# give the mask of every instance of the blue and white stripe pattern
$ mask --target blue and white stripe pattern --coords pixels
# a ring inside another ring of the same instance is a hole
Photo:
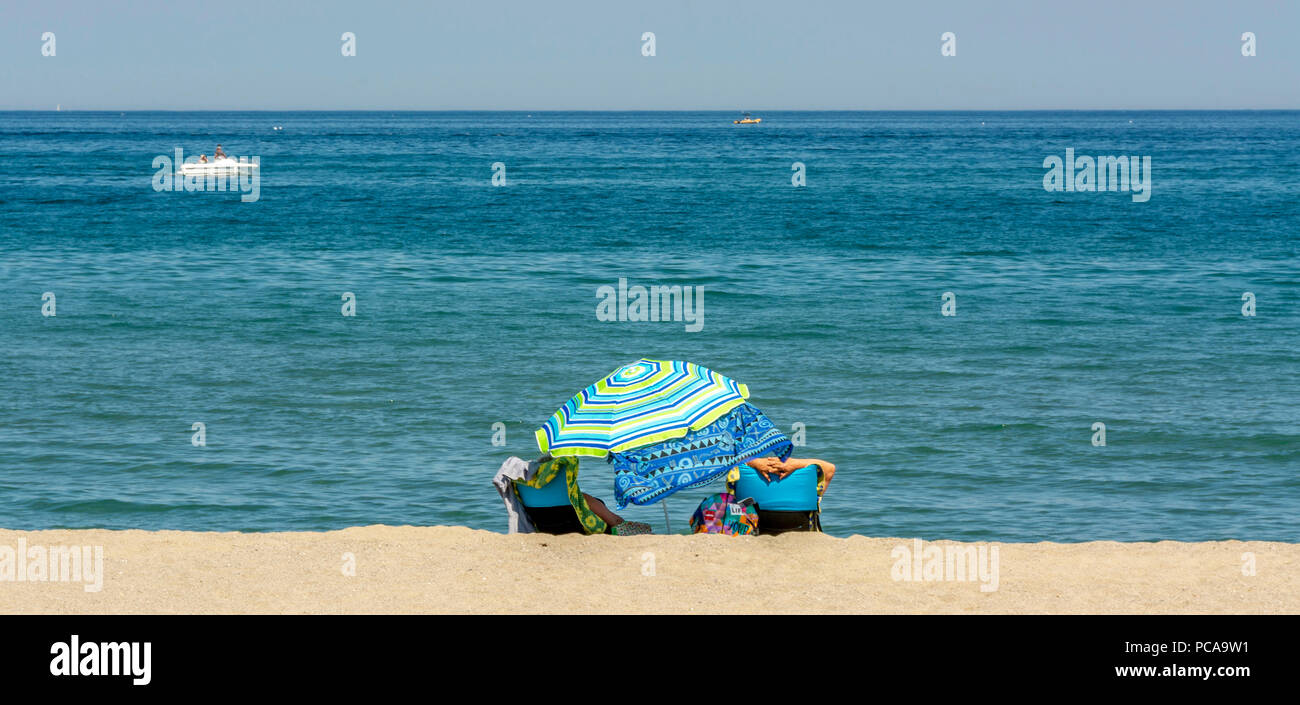
[[[619,368],[603,379],[579,392],[555,412],[535,434],[539,449],[543,454],[598,457],[683,436],[689,431],[707,426],[743,403],[749,394],[746,386],[704,367],[689,362],[642,359]]]

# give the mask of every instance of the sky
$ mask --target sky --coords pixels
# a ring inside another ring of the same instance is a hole
[[[92,109],[115,110],[821,110],[1300,109],[1300,0],[1104,0],[1077,2],[1000,0],[653,0],[482,0],[474,1],[406,0],[131,0],[0,0],[0,110]],[[1257,56],[1242,57],[1242,33],[1256,34]],[[941,56],[941,34],[956,35],[956,56]],[[356,35],[356,56],[342,56],[343,32]],[[644,32],[655,34],[655,56],[642,56]],[[42,56],[44,32],[54,32],[54,56]]]

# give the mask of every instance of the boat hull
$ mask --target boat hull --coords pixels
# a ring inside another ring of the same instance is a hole
[[[241,162],[231,159],[223,159],[204,163],[187,163],[181,166],[181,173],[187,175],[206,175],[233,174],[250,171],[259,168],[259,164],[248,162]]]

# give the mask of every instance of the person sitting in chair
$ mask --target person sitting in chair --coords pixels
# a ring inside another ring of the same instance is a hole
[[[790,458],[783,461],[775,457],[765,457],[752,460],[732,470],[728,477],[728,492],[741,502],[751,501],[757,511],[759,534],[774,535],[794,531],[821,531],[820,510],[820,499],[835,472],[835,466],[825,460]]]
[[[506,504],[510,522],[510,532],[561,534],[573,533],[629,535],[651,533],[651,526],[640,522],[626,521],[612,511],[599,499],[580,491],[577,484],[579,463],[577,457],[545,457],[528,464],[515,457],[507,460],[493,481]]]

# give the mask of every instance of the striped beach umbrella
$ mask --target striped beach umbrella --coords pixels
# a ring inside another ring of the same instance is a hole
[[[535,434],[540,451],[555,456],[583,456],[598,457],[679,437],[710,424],[745,402],[749,395],[747,386],[695,363],[642,359],[619,368],[603,379],[582,390],[557,410]]]

